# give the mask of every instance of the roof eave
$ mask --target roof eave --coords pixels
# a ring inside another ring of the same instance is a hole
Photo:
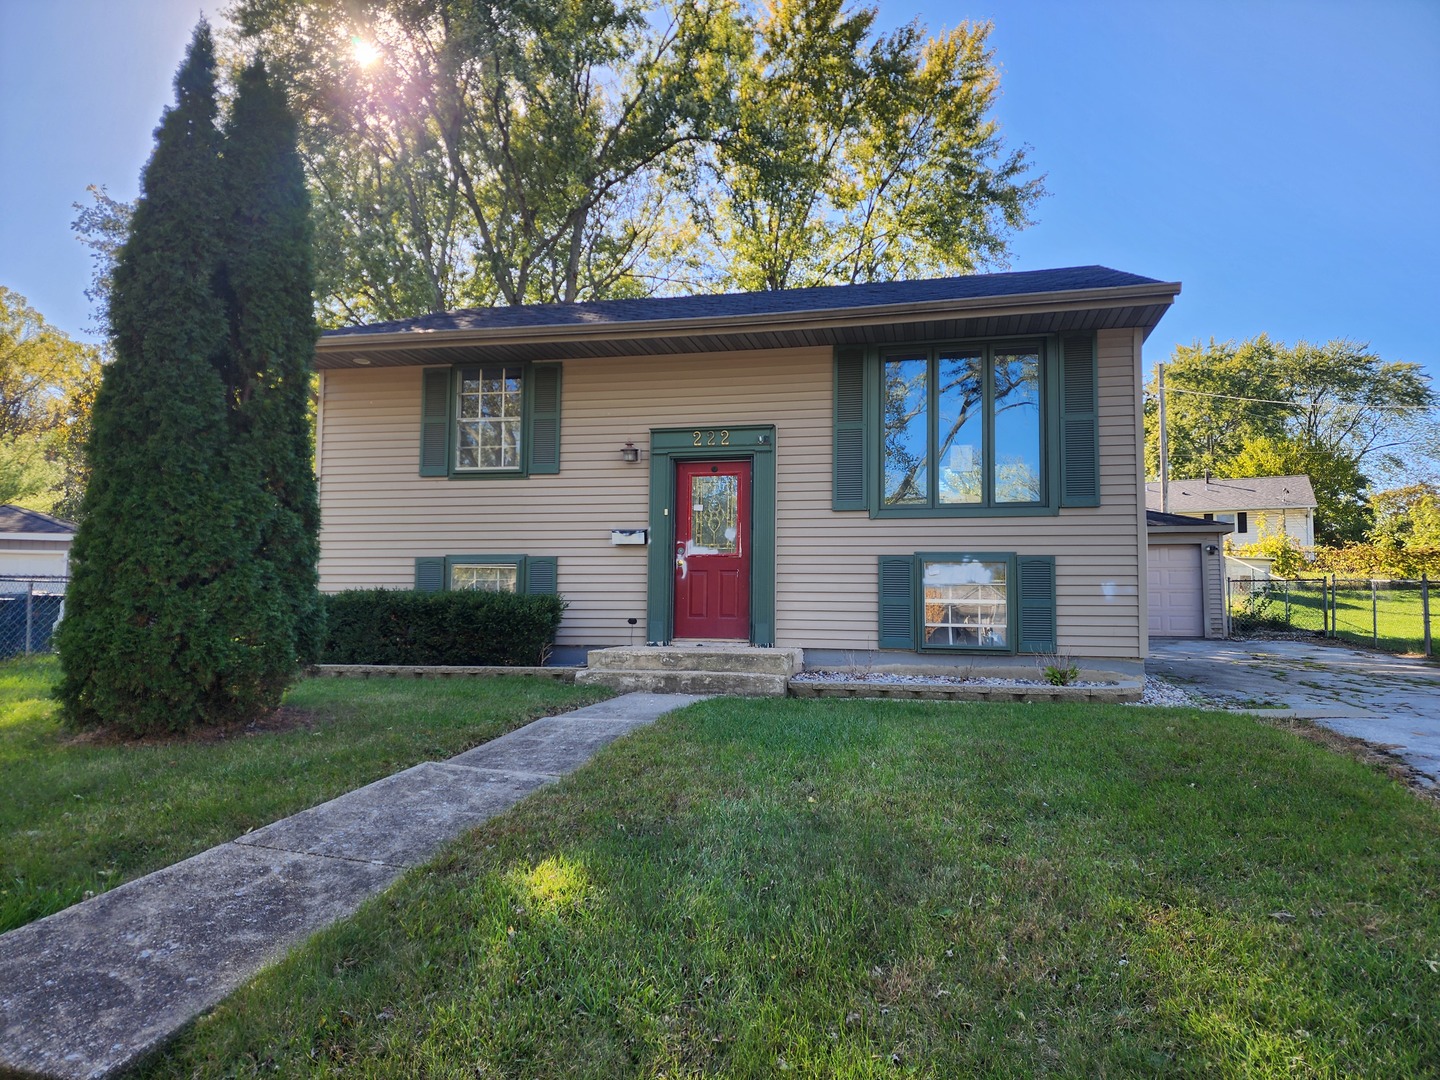
[[[900,303],[790,312],[673,319],[427,331],[410,330],[384,333],[333,333],[322,336],[317,343],[317,357],[342,357],[401,348],[462,348],[475,345],[494,346],[592,341],[738,335],[880,325],[977,314],[1018,315],[1098,309],[1144,304],[1169,306],[1180,292],[1181,284],[1164,282],[1093,289]]]

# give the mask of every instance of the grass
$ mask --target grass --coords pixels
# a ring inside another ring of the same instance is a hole
[[[48,696],[59,670],[53,658],[0,662],[0,841],[0,931],[11,929],[265,824],[422,761],[451,756],[538,716],[603,698],[604,693],[531,678],[415,681],[318,679],[299,683],[285,701],[305,722],[291,730],[233,734],[223,740],[104,744],[78,739],[61,727],[56,705]]]
[[[1379,589],[1373,606],[1369,588],[1338,588],[1335,597],[1336,638],[1397,653],[1418,653],[1423,651],[1424,625],[1422,599],[1419,585]],[[1292,585],[1289,594],[1289,629],[1319,633],[1326,627],[1325,603],[1317,583],[1302,586]],[[1261,622],[1285,627],[1286,607],[1283,582],[1277,582],[1272,599],[1259,616]],[[1432,635],[1440,639],[1440,588],[1432,591],[1431,610]],[[1236,617],[1246,621],[1255,618],[1236,611]]]
[[[696,1077],[862,1077],[1238,1075],[1407,1077],[1440,1073],[1440,813],[1372,769],[1241,715],[1096,706],[711,700],[616,743],[591,765],[491,822],[242,989],[147,1067],[144,1076]]]

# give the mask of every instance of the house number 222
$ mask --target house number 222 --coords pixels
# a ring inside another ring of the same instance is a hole
[[[728,446],[730,435],[729,430],[719,430],[711,429],[707,431],[696,430],[692,431],[692,445],[697,447],[704,446]]]

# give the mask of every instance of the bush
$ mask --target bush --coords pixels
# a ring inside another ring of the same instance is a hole
[[[321,663],[343,664],[422,665],[536,665],[543,662],[553,642],[566,604],[559,596],[478,591],[428,592],[376,589],[343,592],[326,596],[327,637]]]

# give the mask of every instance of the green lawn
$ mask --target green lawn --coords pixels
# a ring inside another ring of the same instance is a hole
[[[291,690],[285,704],[305,713],[307,724],[292,731],[234,735],[219,742],[95,745],[61,729],[55,704],[48,695],[59,670],[53,658],[0,662],[0,841],[0,932],[72,905],[88,892],[106,889],[421,761],[449,757],[536,717],[595,701],[606,693],[532,678],[432,680],[308,680]]]
[[[1234,1075],[1415,1077],[1440,1074],[1440,812],[1365,766],[1241,715],[1123,707],[715,700],[690,708],[613,745],[588,767],[494,820],[235,995],[148,1067],[147,1077],[233,1076],[622,1077],[869,1077]]]
[[[1423,650],[1424,626],[1421,592],[1418,586],[1380,588],[1373,604],[1369,587],[1348,589],[1342,586],[1337,591],[1335,600],[1336,638],[1361,645],[1373,645],[1390,652],[1417,653]],[[1326,620],[1320,585],[1306,582],[1303,586],[1292,583],[1289,593],[1288,628],[1319,633],[1325,628]],[[1272,598],[1259,614],[1266,624],[1283,629],[1287,624],[1284,582],[1278,580],[1272,587]],[[1440,585],[1431,590],[1432,635],[1440,640]],[[1243,610],[1232,607],[1232,613],[1242,620],[1247,618]]]

